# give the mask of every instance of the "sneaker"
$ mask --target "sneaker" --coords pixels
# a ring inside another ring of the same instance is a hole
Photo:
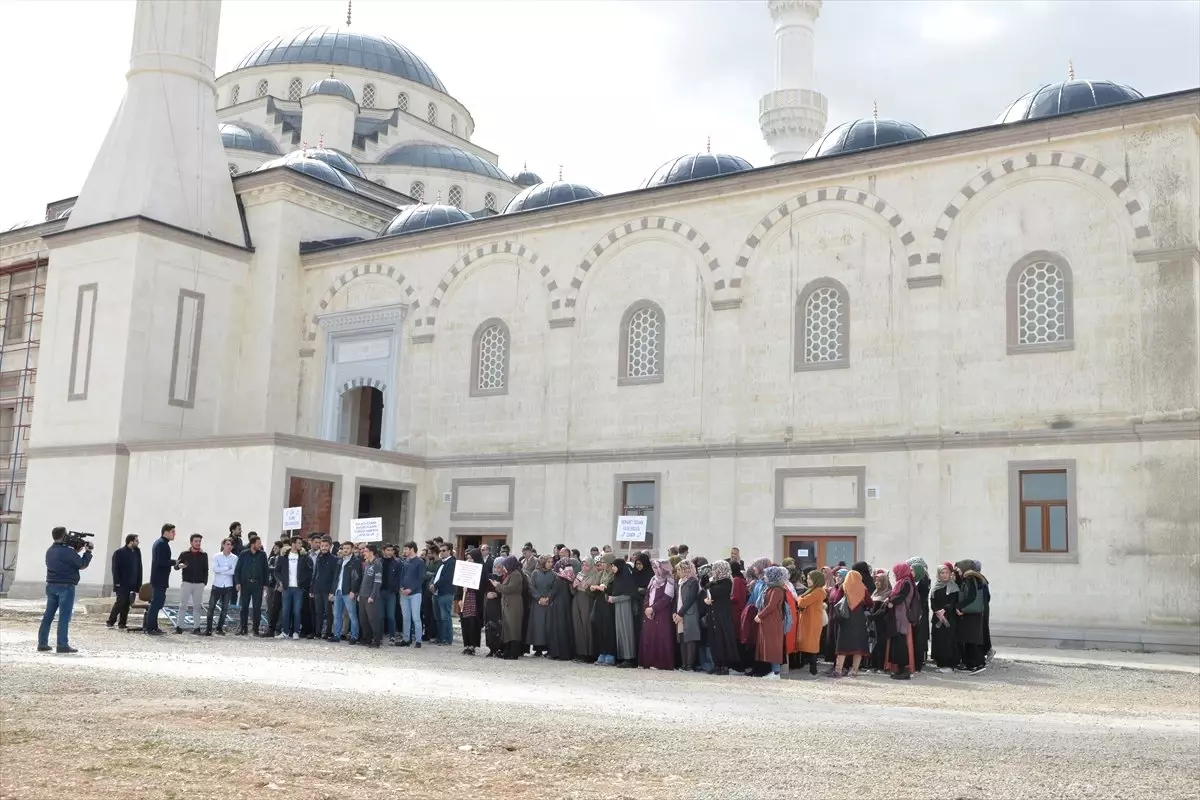
[[[297,640],[297,641],[301,639],[301,637],[299,633],[293,633],[291,638],[293,639],[291,640]]]
[[[985,665],[981,665],[973,669],[968,670],[968,674],[974,675],[986,671],[987,667]]]
[[[420,649],[422,646],[422,642],[418,641],[413,644],[414,649]]]
[[[780,673],[771,672],[761,677],[765,679],[771,680],[772,679],[777,680],[781,679]]]
[[[78,652],[78,650],[68,645],[69,646],[56,646],[55,652],[59,654],[73,654]]]
[[[106,622],[106,628],[112,631],[115,627],[114,623]]]
[[[285,639],[289,638],[287,634],[282,632],[277,634],[276,634],[275,638],[278,639]]]

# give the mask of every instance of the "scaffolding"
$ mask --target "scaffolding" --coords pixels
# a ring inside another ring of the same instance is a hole
[[[15,567],[25,488],[39,345],[42,328],[48,260],[40,252],[35,258],[0,268],[0,594],[6,590]]]

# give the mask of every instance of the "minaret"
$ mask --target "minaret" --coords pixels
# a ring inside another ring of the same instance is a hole
[[[70,217],[67,230],[129,217],[142,216],[228,242],[243,242],[241,224],[216,117],[215,62],[221,3],[201,0],[137,0],[133,41],[125,95],[91,168]]]
[[[827,116],[827,102],[825,97],[814,89],[814,27],[822,6],[822,0],[768,0],[768,7],[775,24],[775,90],[760,99],[760,125],[765,140],[772,151],[772,163],[781,163],[800,159],[807,150],[824,132]]]

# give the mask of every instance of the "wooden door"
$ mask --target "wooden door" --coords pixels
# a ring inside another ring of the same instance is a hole
[[[857,548],[857,540],[855,536],[833,535],[822,535],[818,534],[784,537],[784,556],[794,558],[797,568],[805,572],[825,566],[833,566],[839,561],[844,561],[849,566],[859,559]]]

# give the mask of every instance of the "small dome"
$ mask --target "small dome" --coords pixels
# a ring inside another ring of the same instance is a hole
[[[507,214],[532,210],[599,197],[603,195],[589,187],[579,184],[560,181],[541,183],[527,188],[515,196],[507,205],[502,213]]]
[[[280,155],[280,149],[268,135],[251,127],[239,124],[223,123],[218,126],[222,139],[223,146],[226,148],[246,150],[273,155]]]
[[[1069,80],[1064,82],[1046,85],[1024,95],[1012,104],[995,120],[998,124],[1030,119],[1036,119],[1143,99],[1143,95],[1130,87],[1106,81]]]
[[[336,150],[327,148],[313,148],[299,151],[304,157],[321,161],[345,173],[365,179],[365,175],[354,161],[344,154]]]
[[[400,145],[390,150],[378,159],[378,164],[438,168],[472,173],[509,183],[509,177],[495,165],[474,154],[453,146],[424,142],[413,142]]]
[[[304,96],[321,95],[330,95],[339,96],[353,103],[357,103],[356,98],[353,91],[349,85],[332,75],[311,85],[306,92]]]
[[[911,123],[890,119],[872,119],[856,120],[838,125],[816,142],[804,155],[804,159],[815,158],[848,153],[926,138],[925,132]]]
[[[753,169],[752,165],[744,159],[732,155],[708,153],[697,153],[682,156],[667,162],[659,167],[640,188],[645,188],[713,177]]]
[[[267,162],[260,166],[254,171],[261,171],[282,166],[298,171],[334,186],[349,191],[355,191],[354,187],[346,177],[338,170],[321,160],[306,157],[303,151],[297,151],[284,157]]]
[[[533,172],[523,168],[522,171],[511,177],[511,181],[516,185],[527,188],[534,186],[543,182],[540,176]]]
[[[453,206],[437,204],[420,204],[403,209],[378,236],[383,237],[407,234],[433,228],[473,221],[473,217],[466,212]]]

